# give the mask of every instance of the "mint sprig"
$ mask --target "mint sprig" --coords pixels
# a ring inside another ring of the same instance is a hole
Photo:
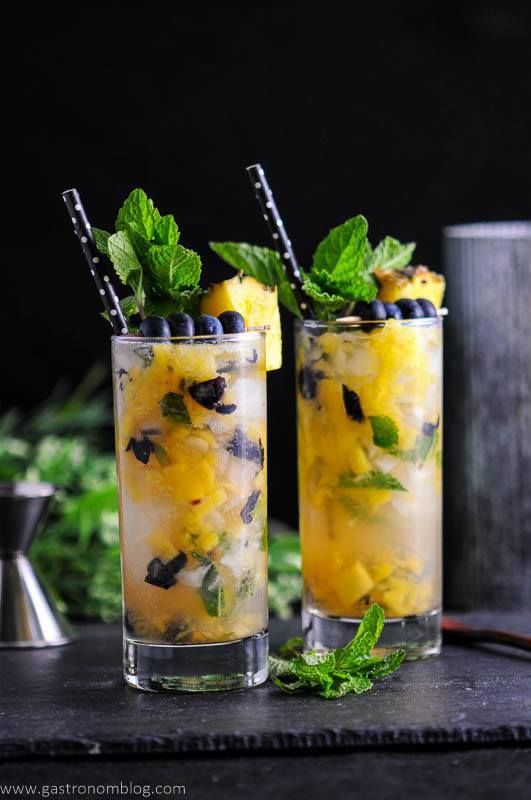
[[[201,271],[201,259],[197,253],[184,247],[179,243],[180,232],[172,214],[162,216],[152,201],[142,189],[134,189],[118,212],[114,234],[94,227],[93,232],[98,250],[109,257],[121,282],[132,289],[133,295],[122,301],[121,305],[127,318],[137,313],[142,317],[148,314],[158,314],[164,316],[174,311],[188,311],[194,314],[202,291],[199,286]]]
[[[358,214],[331,230],[316,248],[310,270],[301,270],[304,292],[311,299],[318,318],[325,320],[335,318],[339,312],[348,313],[357,300],[372,301],[376,296],[379,288],[373,274],[375,268],[397,269],[407,266],[410,262],[415,243],[402,244],[392,237],[386,237],[373,249],[367,237],[368,224],[364,216]],[[210,247],[224,260],[236,269],[251,275],[264,284],[278,287],[279,301],[295,315],[300,317],[299,309],[280,258],[275,251],[246,243],[228,242],[211,242]]]
[[[360,694],[371,689],[374,681],[393,673],[404,660],[405,651],[398,650],[387,656],[382,657],[371,654],[381,635],[384,624],[384,612],[378,604],[372,604],[364,615],[354,639],[347,645],[325,653],[318,653],[314,651],[302,652],[303,641],[295,637],[282,648],[280,657],[272,655],[269,660],[270,674],[275,684],[286,693],[312,692],[326,699],[336,699],[351,693]]]

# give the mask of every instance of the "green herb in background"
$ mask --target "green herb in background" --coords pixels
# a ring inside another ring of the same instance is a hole
[[[373,656],[372,651],[379,639],[384,625],[384,612],[378,604],[372,604],[364,615],[354,639],[348,645],[323,653],[318,653],[314,651],[302,652],[303,640],[297,637],[289,640],[280,650],[280,657],[270,656],[269,663],[271,676],[276,685],[286,693],[312,692],[326,699],[336,699],[351,693],[360,694],[371,689],[374,681],[395,672],[405,658],[405,652],[401,649],[385,657]]]
[[[92,369],[77,389],[70,393],[63,382],[33,414],[25,417],[16,410],[7,411],[0,419],[0,481],[24,480],[49,481],[57,487],[57,495],[44,532],[32,546],[31,557],[48,584],[60,608],[76,618],[99,618],[105,621],[119,620],[121,613],[120,570],[115,455],[102,449],[101,433],[113,424],[109,393],[100,389],[102,382],[108,379],[107,371],[99,366]],[[301,591],[299,535],[272,520],[269,550],[270,578],[269,593],[271,613],[285,619],[292,616]],[[166,412],[177,415],[183,413],[178,400],[166,396]]]
[[[48,400],[27,418],[12,409],[0,418],[0,479],[5,481],[24,480],[52,482],[57,488],[57,495],[44,532],[31,547],[31,557],[46,581],[60,608],[73,616],[101,618],[106,621],[118,620],[121,612],[117,497],[114,454],[101,451],[97,436],[112,420],[108,392],[97,391],[107,370],[96,366],[70,395],[65,384],[60,385]]]

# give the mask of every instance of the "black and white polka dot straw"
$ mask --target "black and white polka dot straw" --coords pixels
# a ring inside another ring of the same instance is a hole
[[[302,276],[293,249],[291,241],[288,237],[285,229],[264,171],[260,164],[255,164],[247,167],[247,172],[264,218],[269,228],[275,247],[278,252],[303,318],[312,320],[315,316],[310,300],[302,289]]]
[[[75,234],[78,238],[84,255],[115,334],[119,335],[129,333],[128,328],[116,294],[103,264],[101,255],[97,249],[91,227],[77,189],[73,188],[63,192],[62,196],[73,225]]]

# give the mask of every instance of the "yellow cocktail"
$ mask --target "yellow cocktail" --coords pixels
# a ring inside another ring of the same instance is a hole
[[[260,684],[267,676],[266,390],[264,333],[251,332],[225,336],[164,340],[118,337],[113,340],[113,362],[125,628],[125,672],[128,683],[143,689],[215,689]]]
[[[307,645],[319,648],[339,645],[352,638],[352,628],[372,602],[380,603],[388,620],[381,643],[386,647],[405,647],[410,658],[434,654],[440,649],[441,563],[442,319],[438,318],[378,322],[297,323],[296,336],[300,522],[304,585],[303,616]]]

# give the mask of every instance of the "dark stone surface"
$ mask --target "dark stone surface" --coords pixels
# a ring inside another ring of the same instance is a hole
[[[270,683],[252,690],[204,694],[145,694],[126,688],[122,681],[120,632],[117,626],[91,625],[82,627],[80,642],[66,647],[46,650],[0,652],[1,693],[0,706],[0,758],[56,756],[276,751],[361,747],[531,743],[531,655],[501,648],[445,646],[443,655],[430,661],[409,663],[365,695],[348,697],[333,702],[310,696],[286,697]],[[471,617],[467,620],[524,630],[519,617],[493,615]],[[295,632],[295,624],[274,624],[272,638],[278,642]]]
[[[104,797],[143,797],[138,787],[150,787],[152,795],[171,798],[186,797],[196,800],[246,800],[267,799],[312,800],[325,797],[395,800],[411,797],[445,800],[451,797],[480,800],[528,800],[531,765],[531,750],[527,748],[489,748],[437,751],[425,749],[393,752],[385,750],[357,752],[248,755],[227,754],[201,757],[179,756],[145,759],[71,759],[60,762],[40,761],[13,761],[0,767],[0,786],[29,786],[74,785],[125,786],[130,793],[105,792]],[[179,787],[184,789],[163,793],[162,787]],[[90,796],[85,792],[73,796]]]

